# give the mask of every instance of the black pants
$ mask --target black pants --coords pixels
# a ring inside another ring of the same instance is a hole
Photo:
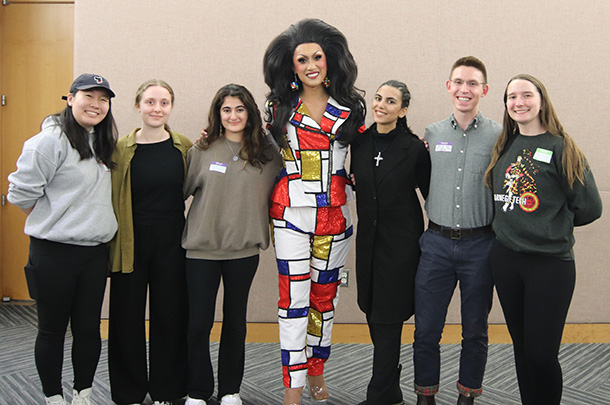
[[[559,350],[566,318],[575,286],[575,263],[548,256],[516,253],[496,241],[491,252],[491,266],[499,298],[513,343],[516,368],[522,403],[526,405],[557,405],[561,403],[562,389],[562,372],[558,357]]]
[[[207,400],[212,396],[214,389],[214,378],[209,349],[209,337],[214,322],[216,298],[222,277],[224,291],[223,304],[223,318],[218,361],[218,397],[239,392],[244,371],[247,302],[250,288],[259,262],[259,255],[249,257],[230,260],[213,260],[187,259],[186,269],[189,300],[188,349],[189,350],[188,369],[189,373],[187,389],[190,397]]]
[[[148,391],[154,401],[168,401],[186,396],[186,369],[187,347],[186,330],[188,318],[188,310],[185,271],[185,252],[181,246],[182,220],[158,224],[153,227],[135,226],[134,272],[130,273],[112,273],[110,294],[109,351],[109,368],[112,398],[118,405],[143,402]],[[145,329],[145,311],[148,291],[149,295],[149,315],[150,322],[148,368]]]
[[[374,346],[373,367],[372,377],[367,388],[367,396],[366,401],[367,405],[387,405],[400,403],[403,399],[400,387],[400,377],[401,365],[399,364],[400,358],[401,334],[403,326],[403,322],[390,324],[374,323],[368,322],[370,334]]]
[[[48,397],[62,393],[62,372],[64,352],[64,340],[69,321],[73,338],[72,353],[72,362],[74,373],[74,388],[78,391],[91,387],[99,359],[101,349],[100,328],[100,315],[107,277],[108,250],[106,244],[94,246],[80,246],[60,243],[37,239],[32,237],[30,241],[29,261],[25,267],[30,295],[36,300],[38,317],[38,332],[35,345],[35,359],[44,394]]]

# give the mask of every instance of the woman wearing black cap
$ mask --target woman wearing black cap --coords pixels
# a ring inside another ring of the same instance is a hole
[[[25,233],[30,236],[29,259],[25,269],[29,292],[37,304],[38,320],[38,333],[35,345],[35,360],[47,404],[61,405],[66,403],[63,397],[61,380],[65,332],[70,321],[73,338],[72,355],[74,379],[72,404],[90,404],[91,389],[101,350],[99,319],[106,283],[108,259],[107,243],[115,234],[117,227],[111,201],[111,182],[110,169],[115,165],[110,158],[115,148],[116,126],[111,110],[111,99],[114,95],[107,80],[98,75],[83,74],[74,81],[66,98],[68,106],[61,112],[48,117],[43,121],[41,132],[25,142],[22,153],[17,162],[17,171],[9,175],[9,187],[8,200],[27,214]]]

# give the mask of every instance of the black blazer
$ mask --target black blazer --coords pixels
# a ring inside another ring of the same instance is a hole
[[[356,266],[358,301],[360,309],[367,314],[370,323],[392,323],[403,322],[412,316],[414,311],[414,281],[420,254],[419,239],[424,229],[423,213],[416,191],[418,187],[424,198],[428,196],[431,165],[429,154],[423,142],[400,127],[396,136],[387,149],[382,153],[383,159],[376,168],[374,157],[378,154],[372,137],[376,130],[374,125],[351,145],[351,171],[355,177],[357,212],[358,217],[356,241]]]

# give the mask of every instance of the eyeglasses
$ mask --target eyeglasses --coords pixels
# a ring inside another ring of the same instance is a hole
[[[466,84],[468,88],[476,88],[482,85],[485,85],[485,83],[481,83],[475,80],[467,81],[465,81],[461,79],[453,79],[455,80],[450,80],[454,85],[458,87],[462,87],[462,85]]]

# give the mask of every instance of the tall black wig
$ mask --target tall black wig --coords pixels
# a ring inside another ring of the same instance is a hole
[[[355,138],[358,128],[363,124],[366,111],[363,91],[354,86],[357,76],[357,65],[348,47],[347,40],[343,34],[336,28],[318,19],[304,19],[289,27],[272,41],[265,52],[263,66],[265,81],[271,90],[267,96],[268,107],[266,116],[266,120],[270,125],[271,134],[280,145],[285,146],[285,128],[298,93],[292,90],[290,84],[294,79],[293,62],[294,51],[297,46],[304,43],[316,43],[320,45],[326,56],[327,66],[327,76],[330,80],[330,87],[326,89],[327,93],[340,104],[349,108],[351,112],[349,117],[341,127],[337,139],[343,144],[349,144]]]

